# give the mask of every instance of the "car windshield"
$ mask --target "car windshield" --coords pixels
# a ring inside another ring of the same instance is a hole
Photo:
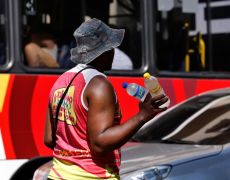
[[[143,142],[155,142],[155,141],[163,143],[192,144],[205,144],[210,145],[217,144],[224,144],[230,142],[230,95],[228,94],[223,97],[223,93],[214,93],[216,94],[211,94],[196,96],[168,111],[153,120],[140,129],[132,138],[132,141]]]

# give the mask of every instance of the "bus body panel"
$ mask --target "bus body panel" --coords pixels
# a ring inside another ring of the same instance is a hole
[[[0,93],[0,140],[0,159],[28,159],[32,157],[52,155],[52,153],[43,143],[43,135],[48,102],[49,92],[53,84],[58,77],[58,75],[28,75],[24,74],[20,75],[16,74],[1,74],[0,77],[1,86]],[[159,80],[166,93],[169,97],[171,101],[170,107],[190,97],[208,90],[227,87],[230,86],[230,80],[200,79],[190,79],[168,78],[159,78]],[[122,122],[124,122],[138,111],[138,100],[128,95],[122,87],[122,82],[135,82],[144,86],[143,77],[118,77],[110,76],[109,79],[113,85],[117,94],[122,110]]]

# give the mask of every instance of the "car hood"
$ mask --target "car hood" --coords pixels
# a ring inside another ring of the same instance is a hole
[[[193,160],[216,155],[220,153],[222,149],[222,145],[196,145],[174,144],[152,143],[128,143],[122,147],[122,154],[120,174],[122,174],[137,170],[138,169],[142,169],[157,165],[175,165]]]

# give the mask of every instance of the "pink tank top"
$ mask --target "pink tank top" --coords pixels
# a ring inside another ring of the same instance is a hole
[[[114,178],[118,178],[120,163],[120,149],[116,150],[102,157],[95,156],[90,150],[87,140],[87,108],[83,101],[83,93],[90,80],[97,75],[106,76],[98,71],[90,68],[83,71],[75,78],[66,95],[61,106],[58,117],[59,120],[57,125],[56,138],[56,145],[53,154],[54,156],[53,167],[49,175],[50,178],[60,178],[67,179],[65,178],[79,179],[96,177],[103,179]],[[76,73],[87,65],[79,64],[59,77],[53,86],[50,93],[50,103],[52,108],[53,116],[55,118],[57,105],[63,93],[71,80]],[[121,115],[119,104],[117,101],[116,116],[113,123],[120,123]]]

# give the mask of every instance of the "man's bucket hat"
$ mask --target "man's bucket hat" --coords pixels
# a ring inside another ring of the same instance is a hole
[[[84,22],[75,30],[74,34],[73,34],[76,40],[76,47],[71,49],[71,60],[75,63],[79,63],[88,64],[103,53],[114,48],[118,47],[121,43],[123,39],[125,30],[123,29],[115,29],[111,28],[104,23],[100,20],[94,18]]]

